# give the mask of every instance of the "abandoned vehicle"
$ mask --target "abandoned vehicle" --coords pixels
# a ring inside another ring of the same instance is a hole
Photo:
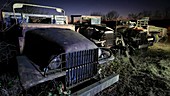
[[[94,43],[82,35],[74,31],[75,27],[67,23],[67,16],[65,16],[65,12],[63,9],[54,7],[38,5],[30,4],[18,3],[13,4],[13,12],[2,12],[2,16],[4,25],[2,32],[4,32],[6,37],[4,41],[16,46],[17,53],[18,53],[16,57],[18,62],[18,72],[21,84],[24,90],[29,90],[33,87],[44,83],[48,81],[54,81],[62,84],[61,90],[60,94],[70,94],[64,90],[71,90],[72,95],[80,95],[85,96],[90,95],[95,95],[95,94],[117,82],[119,78],[119,75],[114,73],[107,77],[98,79],[97,78],[100,74],[99,70],[101,70],[98,65],[105,64],[115,58],[112,53],[109,49],[97,47]],[[41,8],[52,9],[60,13],[63,13],[63,15],[32,14],[24,12],[18,12],[15,10],[24,8],[25,6]],[[16,34],[14,38],[12,34]]]

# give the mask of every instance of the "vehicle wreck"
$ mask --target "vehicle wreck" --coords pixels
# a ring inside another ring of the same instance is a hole
[[[114,35],[114,30],[108,27],[101,24],[101,16],[93,16],[77,15],[71,15],[71,24],[74,24],[75,26],[75,31],[76,31],[84,36],[93,42],[99,47],[105,47],[109,48],[114,45],[114,37],[113,39]],[[81,19],[77,21],[79,22],[75,22],[75,19],[77,18]]]
[[[2,15],[3,19],[6,24],[6,28],[2,31],[8,33],[17,32],[21,34],[15,37],[18,38],[14,38],[16,42],[11,43],[17,46],[17,50],[19,55],[17,56],[18,66],[18,71],[21,84],[24,90],[28,90],[33,87],[43,83],[47,81],[54,81],[62,83],[62,89],[61,87],[62,92],[57,92],[60,94],[70,95],[70,93],[65,90],[71,90],[71,94],[75,95],[80,95],[84,96],[89,95],[95,95],[95,94],[117,82],[119,78],[119,74],[112,74],[104,79],[95,79],[100,75],[98,71],[100,70],[99,65],[104,64],[115,59],[110,49],[97,47],[94,43],[82,35],[74,31],[75,27],[72,25],[67,24],[65,13],[63,9],[59,8],[30,4],[19,3],[15,3],[13,6],[14,13],[10,12],[3,12]],[[53,15],[36,14],[22,13],[17,13],[16,10],[24,7],[25,6],[38,7],[42,8],[53,9],[60,13],[64,14],[63,16]],[[77,87],[83,85],[81,84],[91,84],[85,87],[78,90]],[[32,23],[31,17],[37,18],[42,17],[42,19],[36,20]],[[47,24],[43,22],[47,17],[49,21]],[[63,18],[60,22],[56,22],[59,18]],[[88,82],[93,82],[91,83],[86,83]]]

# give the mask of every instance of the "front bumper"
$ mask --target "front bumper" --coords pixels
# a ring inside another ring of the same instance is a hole
[[[95,83],[93,83],[93,84],[78,91],[73,93],[73,94],[70,95],[73,96],[93,96],[103,90],[115,83],[119,80],[119,75],[114,75],[116,74],[112,75],[101,80]]]

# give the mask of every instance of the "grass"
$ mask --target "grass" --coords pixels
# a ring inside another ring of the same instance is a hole
[[[128,58],[123,58],[121,61],[119,60],[118,59],[113,62],[112,62],[110,66],[112,66],[114,72],[119,74],[120,76],[119,82],[118,83],[113,85],[106,90],[100,93],[99,95],[105,96],[103,95],[116,96],[170,96],[170,44],[156,43],[158,44],[154,44],[154,46],[149,47],[147,51],[144,53],[133,56],[132,57],[135,64],[135,66],[132,66],[130,62],[126,59]]]
[[[163,50],[165,52],[169,52],[170,54],[170,43],[155,43],[154,46],[148,47],[152,50]]]

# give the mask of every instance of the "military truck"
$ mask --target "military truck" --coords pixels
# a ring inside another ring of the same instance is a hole
[[[53,89],[56,89],[57,94],[62,95],[76,95],[81,96],[94,95],[99,92],[110,86],[119,80],[119,75],[114,73],[104,78],[98,78],[101,73],[100,71],[101,69],[99,66],[102,64],[106,64],[110,61],[114,60],[114,57],[110,49],[97,47],[94,43],[82,35],[74,31],[75,27],[76,26],[67,24],[67,16],[65,16],[65,12],[63,9],[54,7],[46,6],[32,4],[18,3],[13,4],[13,12],[2,12],[3,23],[5,27],[2,32],[3,32],[5,37],[4,41],[11,44],[15,46],[17,53],[17,62],[18,67],[17,67],[20,80],[22,86],[25,91],[30,90],[36,86],[40,86],[46,82],[53,81],[54,86]],[[17,12],[17,9],[23,9],[27,6],[30,7],[43,8],[57,11],[59,13],[63,15],[38,14],[22,12]],[[33,92],[33,95],[40,95],[35,93],[37,92]],[[69,92],[67,90],[71,90],[71,93]],[[33,91],[40,90],[38,89]],[[26,94],[30,92],[28,91]]]
[[[159,27],[153,25],[149,25],[149,17],[144,17],[141,19],[137,20],[137,23],[135,27],[136,28],[140,29],[148,33],[146,34],[149,36],[153,36],[154,37],[154,41],[155,43],[161,41],[166,41],[166,40],[168,37],[167,32],[167,28]]]
[[[149,18],[144,18],[140,19],[135,22],[133,21],[134,22],[130,21],[126,21],[126,23],[122,25],[116,25],[117,27],[116,26],[117,33],[122,34],[126,45],[127,45],[131,48],[129,49],[136,50],[140,49],[144,50],[142,49],[147,49],[148,47],[153,45],[155,40],[155,38],[152,33],[153,32],[148,31],[148,22]],[[119,43],[120,39],[120,37],[118,41]]]
[[[114,31],[113,29],[108,27],[104,24],[101,23],[101,16],[93,16],[77,15],[71,15],[71,24],[74,24],[75,26],[75,30],[79,33],[86,37],[93,42],[98,46],[101,47],[105,47],[109,48],[113,46],[114,44]]]

